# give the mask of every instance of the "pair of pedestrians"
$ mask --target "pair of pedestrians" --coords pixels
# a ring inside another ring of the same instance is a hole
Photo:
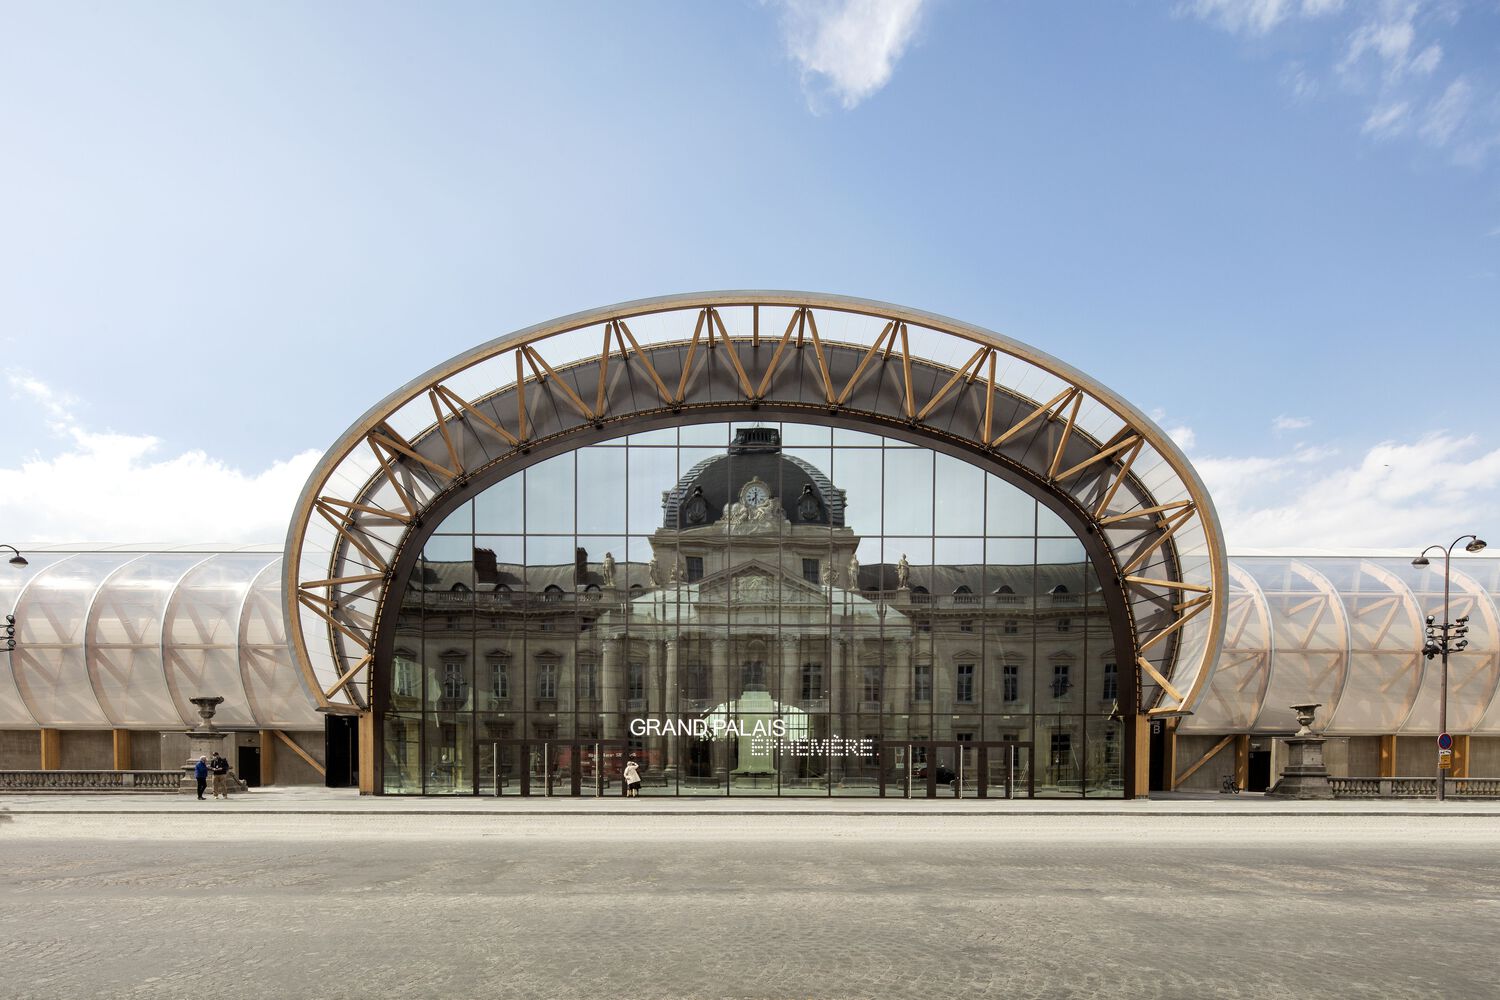
[[[214,798],[223,797],[228,800],[227,776],[230,770],[228,760],[215,751],[211,757],[201,757],[195,766],[194,771],[197,787],[197,799],[203,800],[208,778],[212,776],[213,782],[212,794]]]

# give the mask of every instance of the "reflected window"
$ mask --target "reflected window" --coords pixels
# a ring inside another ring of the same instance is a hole
[[[1050,754],[1049,767],[1053,783],[1060,783],[1073,780],[1075,775],[1070,733],[1065,731],[1053,731],[1050,736]]]
[[[816,559],[803,558],[801,561],[803,578],[808,582],[815,584],[821,584],[820,561]]]
[[[418,663],[408,655],[397,654],[394,663],[394,672],[392,689],[394,696],[413,698],[418,697]]]
[[[1017,665],[1008,664],[1003,666],[1002,676],[1003,686],[1003,701],[1012,702],[1019,700],[1019,669]]]
[[[1070,664],[1053,664],[1053,677],[1051,685],[1053,697],[1060,698],[1065,696],[1071,687]]]
[[[1118,698],[1118,672],[1116,663],[1104,663],[1103,680],[1101,695],[1101,700],[1112,701]]]
[[[490,676],[490,690],[492,698],[496,700],[504,700],[510,697],[509,687],[508,664],[504,659],[492,658],[488,661]]]
[[[1014,620],[1006,620],[1003,624],[1002,630],[1004,634],[1019,634],[1019,623]]]
[[[598,694],[597,680],[598,678],[597,665],[591,662],[579,663],[577,671],[578,691],[580,698],[591,699],[597,698]]]
[[[956,673],[955,703],[972,704],[975,699],[974,674],[975,665],[971,663],[957,664]]]
[[[741,669],[741,678],[742,690],[749,690],[753,689],[762,690],[766,688],[766,673],[764,661],[757,660],[743,662]]]
[[[557,664],[545,662],[538,667],[538,678],[537,697],[544,700],[555,700],[557,696]]]
[[[695,582],[701,580],[704,575],[704,561],[702,556],[686,556],[686,578],[687,582]]]
[[[700,662],[693,662],[688,664],[686,675],[685,696],[690,699],[701,700],[709,698],[709,680],[706,666]]]
[[[454,655],[444,659],[442,663],[442,695],[445,700],[452,701],[462,700],[467,695],[467,687],[463,675],[463,664],[461,659]]]
[[[862,697],[864,702],[879,702],[882,696],[881,685],[881,669],[877,666],[867,666],[863,668],[862,681]]]
[[[1056,631],[1060,633],[1070,632],[1071,628],[1071,620],[1067,618],[1059,618],[1056,622]]]
[[[932,701],[932,666],[927,664],[920,664],[913,667],[913,702],[927,703]]]
[[[820,699],[823,695],[823,667],[821,663],[811,662],[803,664],[801,675],[801,699],[806,700]]]
[[[645,668],[642,662],[630,662],[627,666],[627,699],[634,701],[642,700],[646,697],[645,688]]]

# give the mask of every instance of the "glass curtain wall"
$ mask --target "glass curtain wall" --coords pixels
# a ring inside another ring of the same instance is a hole
[[[376,696],[384,727],[383,791],[401,794],[617,794],[624,761],[637,759],[646,795],[858,795],[901,794],[908,780],[924,795],[930,769],[948,795],[955,781],[977,788],[979,755],[961,744],[1007,741],[1031,745],[1015,756],[1017,785],[1043,795],[1122,795],[1122,729],[1111,713],[1131,675],[1119,669],[1099,584],[1073,531],[1023,490],[960,460],[891,438],[816,425],[722,423],[671,428],[600,443],[545,460],[486,489],[440,524],[405,584],[393,656],[376,671]],[[992,794],[1007,763],[997,751],[987,755]]]

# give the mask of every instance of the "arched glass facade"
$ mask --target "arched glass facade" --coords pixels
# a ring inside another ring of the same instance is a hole
[[[891,437],[810,424],[741,422],[676,426],[596,443],[543,460],[494,484],[449,514],[430,536],[404,585],[389,663],[377,662],[374,693],[381,736],[382,791],[419,794],[618,793],[620,765],[631,755],[641,762],[645,794],[819,795],[952,794],[956,785],[970,794],[1122,795],[1123,727],[1116,706],[1129,703],[1131,671],[1116,656],[1109,612],[1084,546],[1065,522],[1021,488],[966,461]]]

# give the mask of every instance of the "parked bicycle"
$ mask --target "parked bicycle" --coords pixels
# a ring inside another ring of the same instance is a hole
[[[1234,774],[1223,774],[1221,781],[1221,786],[1220,790],[1221,794],[1231,793],[1238,795],[1241,791]]]

